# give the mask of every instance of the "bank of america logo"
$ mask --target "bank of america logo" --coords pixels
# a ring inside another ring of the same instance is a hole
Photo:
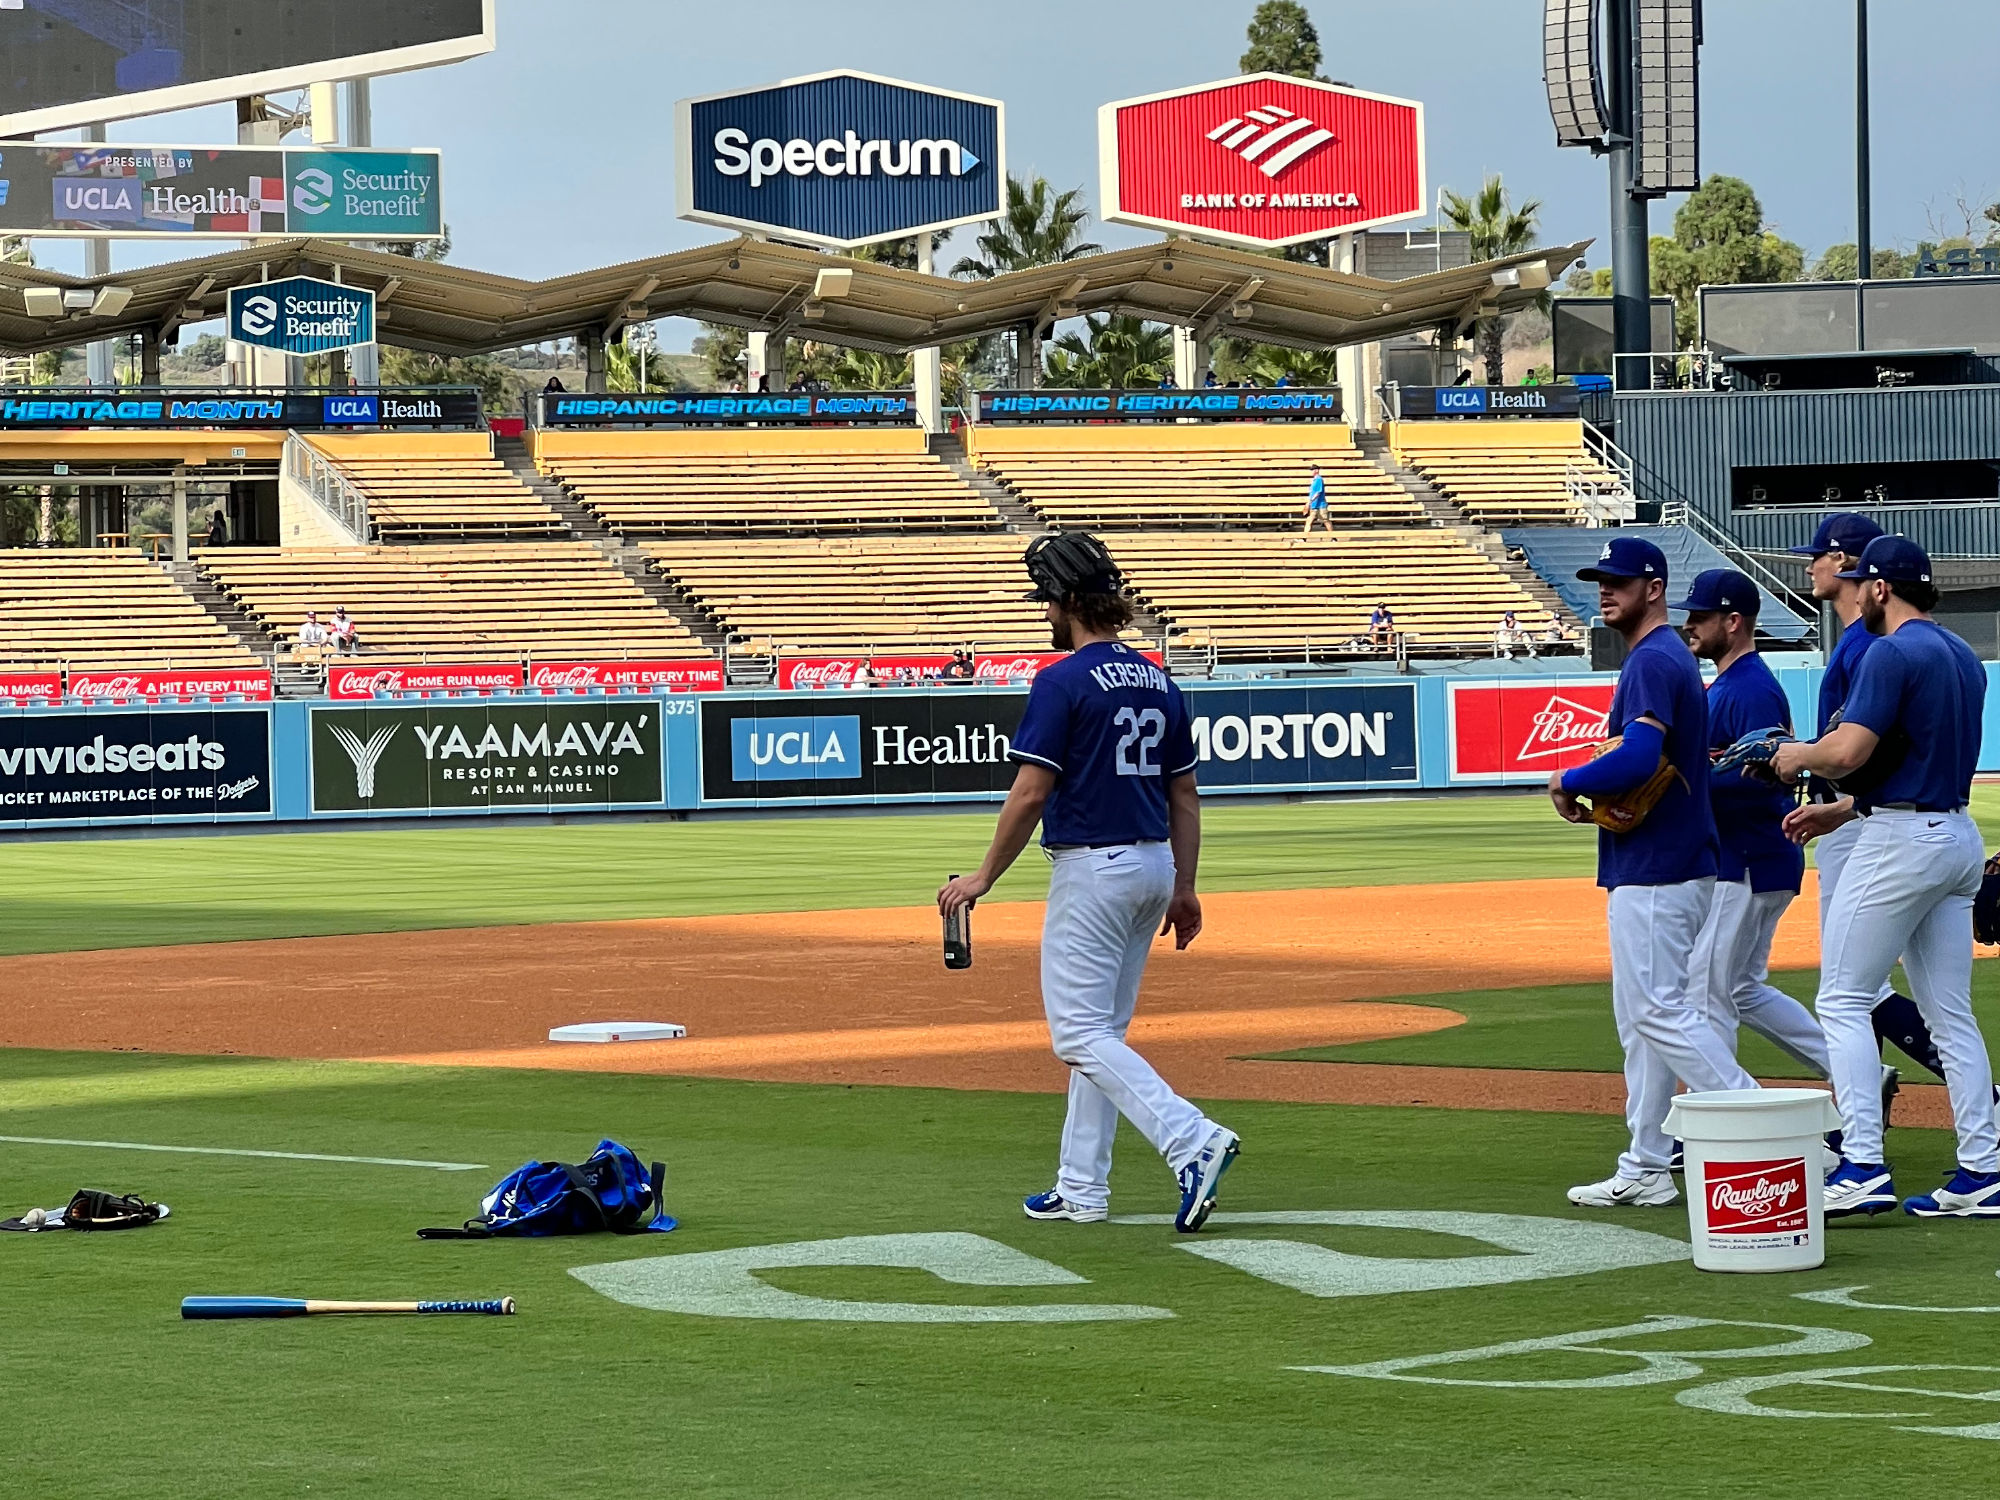
[[[378,729],[365,742],[343,726],[330,726],[332,735],[353,762],[356,778],[356,797],[366,801],[374,796],[376,772],[381,757],[399,726],[391,725]]]
[[[1334,139],[1332,131],[1315,125],[1314,121],[1278,106],[1266,104],[1228,120],[1208,133],[1207,137],[1256,166],[1267,176],[1274,179],[1291,165]]]

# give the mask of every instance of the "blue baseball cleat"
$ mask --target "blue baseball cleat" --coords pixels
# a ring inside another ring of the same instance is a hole
[[[1074,1203],[1064,1198],[1055,1188],[1025,1198],[1022,1209],[1028,1218],[1039,1220],[1067,1220],[1075,1222],[1101,1222],[1108,1218],[1108,1209],[1104,1207],[1090,1207]]]
[[[2000,1218],[2000,1173],[1975,1173],[1960,1167],[1946,1185],[1930,1194],[1909,1198],[1903,1205],[1905,1213],[1917,1217]]]
[[[1894,1209],[1899,1202],[1889,1169],[1882,1164],[1860,1164],[1843,1161],[1824,1180],[1824,1216],[1830,1218],[1861,1214],[1874,1215]]]
[[[1175,1218],[1175,1228],[1182,1233],[1194,1233],[1202,1227],[1215,1205],[1217,1187],[1222,1177],[1239,1153],[1240,1139],[1234,1132],[1219,1126],[1211,1135],[1196,1158],[1180,1171],[1179,1180],[1182,1192],[1181,1206]]]

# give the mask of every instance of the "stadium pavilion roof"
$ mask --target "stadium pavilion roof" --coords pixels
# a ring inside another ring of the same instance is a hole
[[[1580,257],[1588,242],[1550,247],[1398,281],[1383,281],[1179,238],[975,281],[937,277],[746,237],[536,283],[315,238],[283,241],[84,279],[24,265],[0,264],[0,348],[21,354],[135,334],[163,337],[181,325],[221,317],[231,287],[301,273],[376,290],[382,341],[442,355],[472,354],[571,336],[612,335],[627,323],[675,315],[894,353],[1088,313],[1114,312],[1277,344],[1311,349],[1367,341],[1522,307]],[[52,296],[24,297],[35,288],[70,294],[61,316],[33,316],[31,302],[49,312]]]

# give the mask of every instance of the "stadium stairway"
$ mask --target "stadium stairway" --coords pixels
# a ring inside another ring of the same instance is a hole
[[[1380,432],[1357,431],[1352,435],[1356,448],[1407,492],[1423,509],[1433,525],[1453,532],[1484,553],[1537,603],[1571,627],[1580,630],[1589,616],[1578,616],[1567,598],[1549,585],[1530,565],[1509,559],[1507,545],[1491,531],[1469,522],[1464,512],[1433,487],[1421,474],[1398,463]]]
[[[558,514],[577,540],[588,541],[653,601],[700,639],[704,646],[721,656],[726,636],[702,611],[691,607],[670,582],[648,567],[644,554],[615,535],[555,481],[540,472],[523,439],[495,436],[494,455],[515,477]]]
[[[199,572],[194,563],[172,565],[168,570],[175,583],[198,602],[210,616],[218,621],[255,656],[263,661],[271,656],[271,639],[244,610]]]
[[[972,462],[960,435],[954,432],[932,434],[928,440],[929,451],[947,465],[1003,516],[1006,530],[1031,536],[1044,533],[1049,528],[1021,498],[986,471]]]
[[[1643,537],[1659,546],[1668,563],[1670,601],[1683,597],[1686,584],[1702,570],[1736,566],[1718,548],[1685,526],[1627,526],[1616,530],[1574,527],[1512,527],[1500,533],[1503,544],[1521,548],[1535,572],[1562,597],[1570,611],[1586,622],[1597,616],[1596,586],[1574,578],[1577,570],[1595,562],[1607,540],[1614,534]],[[1760,582],[1759,630],[1776,640],[1799,641],[1808,635],[1812,627]]]

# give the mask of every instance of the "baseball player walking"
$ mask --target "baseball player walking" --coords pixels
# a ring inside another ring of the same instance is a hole
[[[1979,832],[1966,809],[1980,746],[1986,678],[1972,649],[1928,616],[1938,598],[1927,553],[1905,537],[1884,535],[1868,543],[1856,565],[1839,576],[1859,585],[1860,621],[1876,639],[1863,656],[1837,724],[1816,741],[1779,744],[1770,764],[1782,779],[1809,773],[1837,781],[1864,773],[1846,817],[1861,819],[1824,924],[1821,980],[1816,1007],[1829,1045],[1835,1094],[1844,1121],[1843,1159],[1826,1180],[1827,1215],[1875,1214],[1895,1207],[1897,1197],[1884,1150],[1884,1117],[1876,1084],[1878,1057],[1869,1016],[1899,954],[1942,1059],[1957,1135],[1958,1170],[1943,1187],[1902,1204],[1911,1215],[2000,1218],[2000,1131],[1996,1130],[1991,1062],[1971,1008],[1972,901],[1980,886],[1984,853]]]
[[[1617,797],[1650,782],[1664,761],[1676,773],[1651,814],[1628,832],[1599,831],[1599,885],[1607,888],[1614,1016],[1624,1052],[1630,1146],[1609,1178],[1569,1189],[1569,1202],[1588,1207],[1671,1204],[1678,1196],[1670,1171],[1671,1143],[1663,1127],[1677,1078],[1700,1091],[1756,1088],[1689,994],[1689,968],[1696,939],[1711,906],[1719,858],[1707,790],[1709,733],[1703,686],[1695,660],[1668,621],[1666,560],[1658,547],[1639,537],[1617,536],[1605,545],[1595,565],[1578,571],[1577,578],[1598,583],[1600,616],[1629,646],[1609,714],[1608,731],[1622,743],[1588,764],[1553,774],[1548,787],[1557,812],[1572,823],[1591,821],[1576,799]]]
[[[1820,1025],[1804,1004],[1768,983],[1768,957],[1779,920],[1802,886],[1805,853],[1783,833],[1782,822],[1795,803],[1785,791],[1734,768],[1710,773],[1707,789],[1718,835],[1719,867],[1711,905],[1694,950],[1689,991],[1734,1054],[1740,1025],[1747,1025],[1824,1079],[1829,1073],[1829,1058]],[[1760,729],[1792,726],[1788,697],[1753,643],[1761,596],[1751,578],[1733,569],[1713,569],[1699,574],[1677,607],[1687,611],[1686,636],[1696,656],[1715,663],[1718,673],[1707,689],[1708,747],[1715,752]]]
[[[1046,603],[1055,649],[1073,653],[1037,674],[1008,755],[1021,766],[980,869],[945,884],[937,899],[947,915],[985,894],[1021,853],[1039,820],[1053,869],[1042,942],[1041,985],[1053,1050],[1071,1069],[1057,1183],[1023,1203],[1029,1218],[1089,1222],[1108,1217],[1108,1179],[1118,1115],[1123,1114],[1167,1160],[1182,1191],[1176,1229],[1197,1232],[1215,1205],[1217,1185],[1239,1151],[1239,1138],[1178,1095],[1125,1040],[1153,938],[1172,930],[1182,950],[1200,933],[1202,917],[1194,887],[1200,837],[1195,751],[1183,696],[1167,674],[1117,640],[1132,616],[1115,563],[1098,540],[1082,532],[1037,538],[1024,558],[1035,589],[1026,597]]]
[[[1822,675],[1817,704],[1817,733],[1823,735],[1833,728],[1863,656],[1878,637],[1859,625],[1861,583],[1841,576],[1855,567],[1867,545],[1883,532],[1873,520],[1856,513],[1835,513],[1822,520],[1810,545],[1789,549],[1793,555],[1810,557],[1809,576],[1813,598],[1831,604],[1843,628]],[[1789,812],[1784,825],[1787,836],[1802,845],[1815,839],[1821,931],[1826,933],[1832,900],[1862,823],[1852,814],[1852,801],[1824,779],[1815,777],[1810,784],[1808,804]],[[1871,1024],[1881,1043],[1891,1043],[1942,1079],[1945,1070],[1935,1043],[1915,1003],[1885,982],[1871,1014]],[[1885,1124],[1895,1081],[1885,1076]]]

